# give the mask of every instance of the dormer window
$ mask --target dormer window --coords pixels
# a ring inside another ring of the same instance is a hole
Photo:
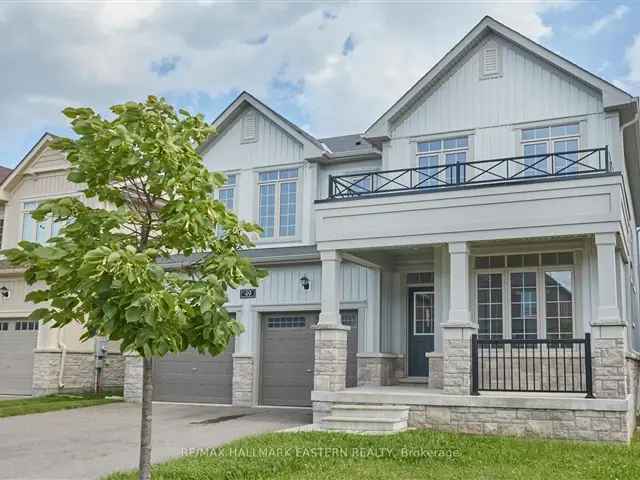
[[[502,75],[502,56],[501,47],[494,41],[489,41],[483,46],[480,57],[480,78],[483,79],[494,78]]]
[[[244,143],[257,141],[258,132],[257,123],[257,114],[254,110],[250,110],[245,113],[242,122],[242,142]]]

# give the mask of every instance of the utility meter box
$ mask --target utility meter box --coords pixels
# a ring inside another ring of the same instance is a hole
[[[95,343],[96,368],[103,368],[106,359],[108,354],[108,340],[105,338],[96,338]]]

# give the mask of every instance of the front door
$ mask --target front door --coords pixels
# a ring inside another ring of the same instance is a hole
[[[434,351],[434,292],[433,287],[416,287],[409,290],[409,376],[419,377],[428,376],[428,363],[424,353]]]

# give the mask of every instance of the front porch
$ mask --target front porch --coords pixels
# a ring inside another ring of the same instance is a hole
[[[637,310],[630,283],[632,271],[614,233],[519,240],[459,242],[422,246],[322,252],[322,312],[316,334],[315,386],[312,395],[314,422],[322,428],[347,430],[422,427],[461,432],[543,436],[559,438],[619,441],[629,441],[635,425],[639,363],[630,346],[633,341],[628,326]],[[332,278],[342,260],[358,263],[371,269],[367,307],[358,320],[357,385],[345,389],[346,353],[346,332],[337,315],[338,278]]]
[[[314,423],[319,429],[333,430],[332,418],[340,414],[345,422],[344,412],[356,410],[358,419],[366,419],[365,423],[359,423],[352,417],[349,423],[352,431],[365,431],[369,433],[380,433],[380,430],[367,430],[382,425],[371,422],[373,414],[380,418],[385,418],[406,414],[405,428],[428,428],[441,431],[490,435],[531,436],[576,440],[630,442],[633,431],[629,426],[635,422],[630,399],[586,399],[580,394],[520,393],[489,393],[481,396],[459,395],[415,385],[397,385],[393,386],[365,386],[350,388],[336,392],[316,391],[312,392]],[[396,408],[381,415],[380,409],[389,407]],[[364,430],[357,429],[361,425]]]

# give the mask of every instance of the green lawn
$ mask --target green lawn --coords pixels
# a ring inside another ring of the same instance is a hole
[[[116,402],[121,400],[117,398],[105,398],[105,396],[87,395],[50,395],[41,397],[19,399],[5,400],[0,400],[0,418],[12,416],[61,410],[78,408],[99,405]]]
[[[381,479],[436,479],[493,480],[497,479],[550,480],[640,479],[640,442],[634,442],[631,447],[616,445],[560,441],[487,437],[441,433],[424,430],[417,430],[390,436],[363,436],[321,432],[269,434],[237,441],[217,450],[191,455],[154,466],[153,480],[257,479],[300,480]],[[132,472],[112,474],[103,480],[136,480],[136,474]]]

